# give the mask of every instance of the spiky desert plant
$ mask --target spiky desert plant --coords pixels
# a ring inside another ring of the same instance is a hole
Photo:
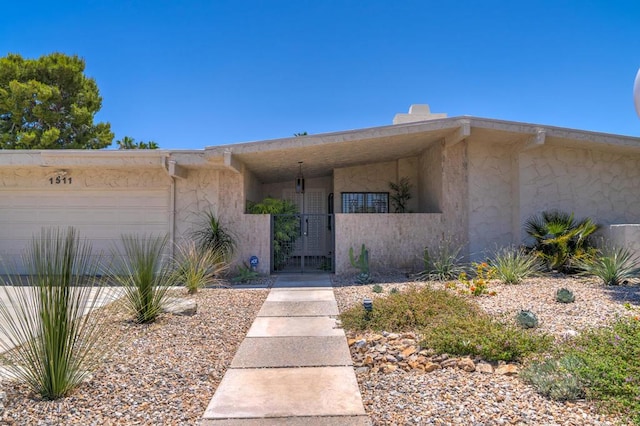
[[[440,281],[444,281],[454,279],[467,270],[462,262],[463,258],[460,254],[462,247],[454,244],[449,240],[445,240],[440,242],[436,248],[431,250],[426,246],[423,251],[423,261],[424,269],[415,275],[415,279],[419,281],[427,281],[431,280]]]
[[[527,278],[540,272],[542,266],[538,257],[533,254],[529,253],[522,249],[513,247],[507,247],[497,251],[491,263],[495,271],[496,278],[507,284],[517,284]]]
[[[630,279],[637,278],[640,274],[640,259],[628,249],[623,247],[614,247],[605,245],[593,259],[586,259],[577,263],[578,268],[586,274],[595,276],[602,280],[605,285],[618,285]]]
[[[577,222],[574,218],[575,215],[556,210],[550,210],[529,218],[525,224],[525,231],[536,241],[532,248],[546,263],[548,268],[552,270],[556,269],[565,272],[575,272],[575,263],[590,257],[594,251],[590,242],[590,236],[600,227],[592,221],[589,217]]]
[[[196,229],[191,233],[191,237],[195,240],[197,248],[203,252],[208,251],[215,251],[224,254],[224,260],[230,262],[236,250],[236,244],[234,236],[222,225],[220,221],[213,212],[209,211],[202,214],[200,221],[197,225]]]
[[[108,331],[107,314],[89,314],[93,310],[114,300],[114,289],[102,287],[97,279],[99,266],[89,243],[80,239],[75,228],[62,229],[44,229],[35,236],[23,256],[23,263],[27,274],[23,279],[9,276],[3,283],[1,290],[7,302],[0,304],[0,333],[4,336],[0,341],[4,364],[15,377],[45,399],[56,399],[65,396],[87,378],[113,346]]]
[[[516,316],[516,323],[523,328],[534,328],[538,326],[539,322],[537,316],[533,311],[529,310],[520,310]]]
[[[121,238],[122,250],[114,249],[114,255],[115,263],[110,272],[111,279],[123,289],[125,305],[133,315],[136,323],[143,324],[153,322],[161,312],[167,293],[175,278],[165,252],[168,240],[167,236],[162,237],[156,236],[123,235]]]
[[[175,259],[175,267],[173,279],[177,285],[183,285],[187,290],[189,294],[195,294],[200,289],[212,285],[220,284],[220,278],[222,274],[228,270],[229,265],[226,260],[226,255],[220,247],[206,250],[198,249],[194,241],[187,241],[177,246],[178,252]]]

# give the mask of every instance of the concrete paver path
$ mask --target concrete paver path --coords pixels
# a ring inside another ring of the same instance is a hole
[[[201,424],[214,426],[239,425],[302,425],[307,426],[352,425],[363,426],[371,424],[365,413],[344,331],[336,327],[335,316],[339,313],[328,275],[284,275],[279,277],[234,358],[204,414]]]

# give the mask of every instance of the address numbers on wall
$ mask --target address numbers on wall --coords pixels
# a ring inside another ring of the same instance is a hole
[[[50,176],[49,181],[51,185],[72,184],[72,177],[62,176],[57,176],[55,177],[51,177]]]

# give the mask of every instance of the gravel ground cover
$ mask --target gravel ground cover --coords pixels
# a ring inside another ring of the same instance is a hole
[[[442,368],[429,373],[398,370],[391,372],[358,372],[357,376],[365,407],[374,425],[607,425],[626,424],[626,419],[598,413],[595,405],[586,401],[563,403],[550,400],[536,394],[533,388],[525,384],[517,377],[466,371],[456,368]],[[486,312],[493,315],[511,317],[521,309],[533,309],[540,321],[539,331],[552,334],[559,340],[585,328],[604,325],[619,315],[629,315],[622,303],[628,302],[636,306],[640,305],[640,288],[636,286],[608,288],[601,285],[595,279],[558,276],[529,279],[519,285],[501,285],[493,282],[490,289],[497,292],[496,296],[473,297]],[[387,296],[392,288],[402,290],[410,286],[424,286],[443,287],[443,283],[425,283],[407,282],[406,277],[399,275],[376,277],[383,289],[383,293],[374,293],[371,285],[360,286],[352,285],[353,277],[342,276],[334,277],[335,295],[341,311],[355,304],[361,303],[364,297],[374,298]],[[575,304],[561,304],[554,302],[555,292],[560,286],[573,290],[576,297]],[[350,336],[355,339],[368,336]]]
[[[268,289],[205,289],[193,296],[199,307],[194,316],[176,316],[164,313],[156,323],[145,326],[132,324],[121,314],[113,318],[113,332],[118,335],[119,347],[92,377],[69,396],[58,401],[42,401],[31,395],[26,388],[12,381],[5,380],[2,385],[6,397],[4,401],[5,409],[0,420],[0,424],[31,425],[190,425],[197,424],[268,293]],[[185,292],[180,292],[180,297],[187,297]]]

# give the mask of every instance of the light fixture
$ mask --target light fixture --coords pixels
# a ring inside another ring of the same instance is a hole
[[[367,298],[366,298],[364,299],[363,300],[363,306],[366,312],[371,312],[373,309],[373,302],[371,299]]]
[[[296,175],[295,184],[295,192],[298,193],[304,193],[305,189],[305,182],[304,177],[302,171],[302,166],[303,162],[299,160],[298,165],[299,163],[299,171],[297,177]]]

